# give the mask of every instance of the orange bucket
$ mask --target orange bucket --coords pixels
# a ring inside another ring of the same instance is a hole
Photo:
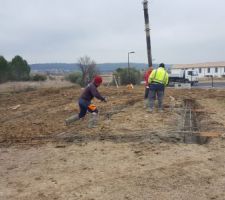
[[[90,104],[88,107],[91,111],[95,111],[97,108],[94,104]]]

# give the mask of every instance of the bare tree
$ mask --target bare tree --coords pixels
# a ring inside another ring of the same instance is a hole
[[[82,81],[81,81],[83,86],[87,85],[99,71],[98,70],[96,66],[96,64],[94,60],[90,60],[92,59],[88,56],[83,56],[85,57],[80,57],[78,60],[79,67],[82,73]]]

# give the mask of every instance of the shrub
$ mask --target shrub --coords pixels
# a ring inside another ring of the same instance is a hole
[[[134,68],[130,68],[129,70],[126,68],[118,68],[114,74],[114,76],[119,84],[124,85],[129,84],[131,83],[135,85],[140,84],[141,79],[141,75],[140,71]]]
[[[48,76],[49,80],[56,80],[56,77],[49,75]]]
[[[76,73],[72,73],[66,76],[65,79],[73,83],[75,83],[81,85],[82,81],[82,74],[79,72],[74,72]]]
[[[30,76],[30,80],[33,81],[46,81],[47,80],[47,76],[42,74],[37,74]]]

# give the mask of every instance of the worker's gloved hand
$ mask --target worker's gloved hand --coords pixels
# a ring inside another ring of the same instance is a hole
[[[103,102],[107,102],[107,98],[105,96]]]

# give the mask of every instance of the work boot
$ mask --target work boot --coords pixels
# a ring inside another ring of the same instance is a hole
[[[148,111],[148,112],[152,113],[153,112],[153,108],[149,108]]]
[[[88,128],[95,128],[97,126],[98,118],[98,114],[94,112],[95,113],[92,113],[88,123]]]
[[[70,117],[65,120],[65,124],[68,125],[71,123],[76,121],[80,119],[78,114],[74,115]]]
[[[146,99],[144,101],[144,108],[148,108],[149,106],[149,101],[150,100]]]

